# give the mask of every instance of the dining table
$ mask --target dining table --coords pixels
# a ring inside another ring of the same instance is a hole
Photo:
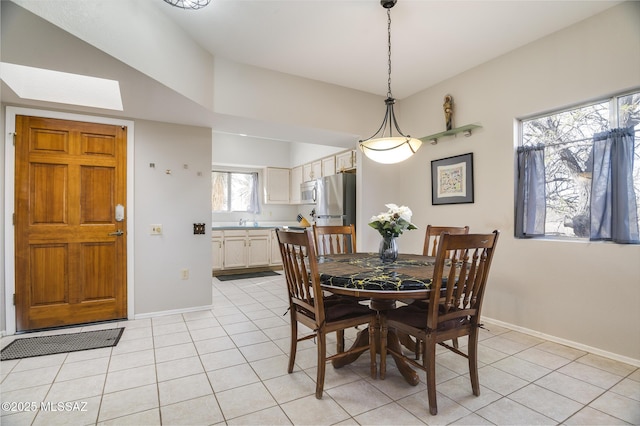
[[[411,303],[416,300],[429,298],[436,257],[413,254],[400,254],[394,262],[383,262],[377,253],[351,253],[327,255],[318,257],[318,270],[322,289],[331,293],[369,301],[369,307],[378,312],[378,328],[386,327],[385,315],[388,310],[396,308],[399,303]],[[415,352],[415,343],[407,336],[398,335],[394,330],[388,329],[386,333],[377,332],[377,345],[385,345],[399,352],[402,345]],[[415,386],[419,383],[419,377],[415,370],[402,358],[392,355],[399,371],[408,383]],[[368,344],[369,334],[367,330],[362,330],[357,335],[354,347]],[[353,362],[360,354],[335,360],[333,366],[338,368]],[[381,360],[380,378],[384,379],[386,369],[385,360]]]

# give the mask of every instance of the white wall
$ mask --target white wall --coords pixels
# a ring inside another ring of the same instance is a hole
[[[214,107],[216,113],[262,120],[269,122],[320,129],[326,129],[353,135],[354,146],[360,134],[367,136],[376,130],[375,123],[368,125],[370,116],[379,115],[381,121],[385,109],[383,97],[325,83],[216,58],[215,62]]]
[[[362,219],[383,210],[386,202],[410,205],[419,230],[406,232],[398,241],[402,252],[421,252],[426,224],[451,225],[470,225],[472,232],[488,232],[500,228],[501,233],[485,303],[484,315],[513,325],[629,358],[640,364],[640,339],[637,331],[640,319],[640,247],[605,243],[522,240],[514,238],[514,193],[515,119],[602,97],[640,85],[640,2],[626,2],[599,15],[475,68],[403,101],[399,118],[403,129],[414,135],[429,135],[444,130],[443,99],[447,93],[454,97],[456,126],[479,122],[484,127],[468,138],[462,137],[443,140],[437,145],[424,145],[413,158],[399,165],[381,167],[363,159],[362,177],[365,194],[360,213]],[[475,203],[463,205],[431,206],[430,161],[469,152],[474,153]],[[379,239],[375,231],[361,228],[358,246],[364,250],[376,250]]]
[[[135,189],[135,310],[136,316],[165,311],[188,309],[212,305],[211,268],[211,237],[208,231],[203,235],[193,235],[193,223],[205,223],[205,229],[210,230],[211,156],[211,129],[200,128],[139,120],[136,122],[135,171],[134,181]],[[163,235],[149,235],[150,224],[163,224]],[[189,269],[189,280],[181,280],[181,269]],[[156,164],[154,168],[150,167],[150,163]]]

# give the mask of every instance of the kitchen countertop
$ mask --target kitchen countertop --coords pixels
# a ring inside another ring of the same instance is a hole
[[[243,225],[224,223],[213,223],[211,228],[213,231],[236,230],[268,230],[278,228],[289,227],[289,229],[299,229],[301,230],[306,228],[301,227],[299,223],[295,222],[275,223],[259,223],[258,226],[254,226],[252,222],[248,222],[247,225]]]
[[[273,229],[277,227],[279,226],[261,226],[263,225],[256,226],[250,225],[252,226],[242,226],[237,225],[233,226],[212,226],[212,230],[252,230],[250,229],[257,230]]]

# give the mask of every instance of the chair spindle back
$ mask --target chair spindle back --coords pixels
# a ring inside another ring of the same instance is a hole
[[[426,231],[423,250],[423,255],[428,256],[436,256],[437,253],[440,236],[443,232],[447,232],[452,235],[465,234],[469,234],[469,226],[458,227],[450,226],[436,226],[428,225]]]
[[[495,247],[499,234],[497,230],[490,234],[451,234],[444,232],[441,237],[437,253],[433,279],[433,286],[429,301],[430,305],[428,312],[427,327],[435,330],[444,323],[453,320],[464,321],[479,324],[482,302]],[[447,273],[445,274],[448,265],[451,265]]]
[[[355,227],[352,223],[351,225],[339,226],[334,225],[326,226],[320,226],[314,225],[313,228],[315,238],[316,250],[318,256],[333,254],[356,253],[356,240]]]
[[[291,231],[285,231],[277,229],[276,231],[283,263],[283,267],[287,285],[290,304],[306,311],[310,314],[315,314],[316,321],[321,324],[324,319],[324,312],[317,263],[317,259],[311,231],[307,230],[303,232]],[[320,295],[318,300],[315,295]]]

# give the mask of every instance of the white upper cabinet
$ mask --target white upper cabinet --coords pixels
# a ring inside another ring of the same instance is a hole
[[[289,204],[290,190],[290,170],[285,168],[276,168],[270,167],[265,169],[265,196],[264,198],[265,204]]]
[[[303,181],[305,182],[317,179],[322,177],[322,164],[321,159],[313,162],[309,163],[303,165]]]
[[[336,172],[342,172],[348,170],[354,169],[356,166],[356,154],[355,150],[351,150],[341,153],[340,153],[335,156],[336,160]]]
[[[290,204],[296,204],[300,203],[301,199],[301,190],[300,186],[303,181],[303,166],[299,166],[291,169],[290,178]]]
[[[301,191],[300,187],[302,183],[312,181],[327,176],[335,175],[337,173],[354,170],[356,166],[355,155],[355,150],[346,151],[294,167],[290,169],[274,168],[269,168],[265,169],[265,204],[291,204],[293,205],[301,203]],[[288,179],[287,193],[286,198],[284,192],[285,188],[284,179]]]
[[[336,159],[337,158],[335,156],[327,157],[321,160],[322,168],[322,176],[330,176],[336,174]]]

